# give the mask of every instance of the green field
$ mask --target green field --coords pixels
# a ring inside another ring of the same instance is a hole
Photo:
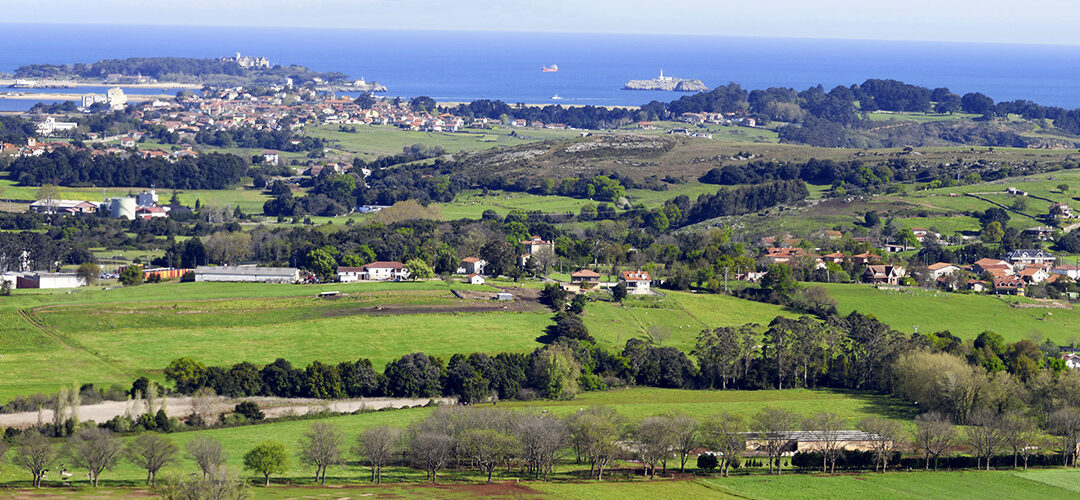
[[[203,206],[239,206],[245,214],[262,214],[262,206],[270,197],[260,190],[250,186],[250,179],[248,185],[226,190],[178,190],[179,199],[182,204],[193,208],[197,200]],[[103,192],[106,198],[125,196],[138,193],[148,188],[136,187],[84,188],[59,187],[61,199],[86,200],[96,202],[102,200]],[[14,199],[35,200],[38,188],[34,186],[20,186],[10,179],[0,177],[0,194],[3,198]],[[157,189],[161,204],[169,203],[173,190]]]
[[[370,159],[381,156],[401,153],[403,147],[415,144],[422,144],[429,147],[441,146],[448,152],[473,151],[481,151],[497,146],[508,146],[544,140],[572,138],[580,136],[580,130],[516,129],[505,127],[490,129],[464,129],[460,133],[407,131],[394,126],[370,125],[356,125],[357,132],[341,132],[338,125],[321,125],[306,128],[307,135],[329,140],[333,148],[345,153]]]
[[[707,480],[706,484],[722,492],[743,498],[780,499],[791,500],[827,498],[856,498],[872,500],[903,499],[911,498],[936,499],[985,498],[990,495],[1011,499],[1030,498],[1079,498],[1080,491],[1077,487],[1080,470],[1041,470],[1024,472],[1002,471],[898,472],[883,474],[870,473],[838,476],[792,475],[774,477],[754,476]]]
[[[854,310],[864,314],[872,314],[885,323],[904,333],[911,333],[915,324],[922,333],[946,330],[962,338],[973,338],[983,331],[991,330],[1000,334],[1009,342],[1036,337],[1044,337],[1062,345],[1072,343],[1080,327],[1080,310],[1039,307],[1021,308],[1011,306],[1009,302],[994,296],[950,293],[905,288],[903,292],[876,289],[869,285],[821,284],[837,302],[840,314],[847,314]],[[1013,297],[1014,302],[1031,304],[1036,301]]]
[[[316,360],[333,363],[368,358],[378,367],[405,354],[421,351],[448,359],[454,353],[528,352],[542,345],[538,341],[551,323],[551,311],[537,305],[517,310],[481,309],[491,305],[487,300],[461,300],[452,295],[445,281],[409,283],[328,284],[315,286],[225,283],[163,283],[105,290],[99,287],[69,291],[18,291],[13,298],[0,303],[0,316],[6,320],[0,334],[0,400],[40,392],[52,392],[71,383],[128,384],[139,375],[162,381],[161,370],[172,360],[186,355],[210,366],[241,362],[268,363],[281,356],[300,366]],[[792,314],[778,307],[720,295],[673,292],[661,299],[628,299],[624,305],[592,301],[585,314],[586,325],[602,347],[619,351],[630,337],[646,339],[654,324],[672,333],[663,344],[689,351],[701,329],[755,322],[765,325],[779,314]],[[315,298],[317,292],[335,289],[349,295],[333,300]],[[453,285],[457,289],[494,290],[486,286]],[[42,373],[40,366],[56,367]]]

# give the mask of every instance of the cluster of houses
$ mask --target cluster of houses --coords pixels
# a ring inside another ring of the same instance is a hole
[[[963,288],[979,292],[986,291],[1006,295],[1024,295],[1028,286],[1043,283],[1052,283],[1063,276],[1074,279],[1080,278],[1080,267],[1065,264],[1057,265],[1055,256],[1041,249],[1020,249],[1008,253],[1004,259],[982,258],[970,265],[959,265],[941,262],[928,266],[929,275],[941,286],[955,290]],[[980,276],[985,276],[986,280],[971,278],[962,283],[948,278],[959,271],[963,271]]]
[[[148,220],[156,218],[165,218],[180,212],[191,213],[191,209],[185,206],[176,204],[159,204],[158,194],[153,190],[147,190],[135,195],[107,199],[102,202],[94,202],[83,200],[43,199],[30,203],[29,212],[45,214],[70,215],[89,215],[100,214],[112,218],[132,220],[139,219]]]

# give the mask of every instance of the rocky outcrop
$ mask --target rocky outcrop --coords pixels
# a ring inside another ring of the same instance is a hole
[[[626,83],[623,88],[625,90],[655,90],[685,92],[697,92],[710,90],[700,79],[685,79],[674,77],[661,77],[647,80],[632,80]]]

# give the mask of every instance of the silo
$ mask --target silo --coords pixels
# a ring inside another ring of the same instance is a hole
[[[124,197],[122,198],[112,198],[110,205],[110,216],[113,218],[125,218],[129,220],[134,220],[136,207],[136,199],[132,197]]]

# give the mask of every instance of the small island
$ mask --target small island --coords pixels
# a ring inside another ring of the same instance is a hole
[[[625,90],[656,90],[686,92],[693,92],[706,91],[710,90],[700,79],[685,79],[669,76],[664,76],[662,69],[660,74],[657,78],[646,80],[632,80],[626,83],[623,88]]]

